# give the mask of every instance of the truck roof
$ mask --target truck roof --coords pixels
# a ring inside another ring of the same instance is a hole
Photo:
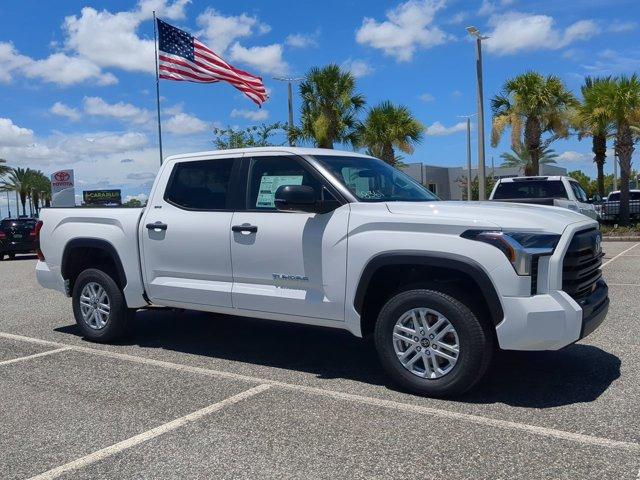
[[[566,176],[559,176],[530,176],[514,177],[500,178],[499,181],[502,182],[513,182],[536,181],[544,181],[548,180],[553,181],[557,181],[566,178],[569,180],[575,180],[570,177]]]
[[[176,160],[181,160],[194,158],[209,157],[224,154],[234,154],[257,153],[267,152],[280,153],[287,153],[297,155],[320,155],[343,156],[354,156],[366,158],[371,158],[371,157],[352,151],[346,151],[330,149],[280,146],[271,146],[269,147],[256,147],[235,149],[223,150],[214,150],[174,155],[166,158],[165,161]]]

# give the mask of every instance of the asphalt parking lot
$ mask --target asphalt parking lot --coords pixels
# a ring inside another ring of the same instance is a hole
[[[70,301],[57,293],[40,289],[34,278],[35,259],[28,257],[0,263],[0,479],[65,479],[344,478],[511,479],[515,478],[640,479],[640,243],[604,243],[606,255],[604,273],[610,287],[611,305],[607,322],[590,337],[559,352],[500,353],[486,381],[473,392],[454,401],[423,398],[399,391],[382,375],[372,344],[339,331],[193,312],[139,311],[127,341],[116,345],[95,345],[81,339],[73,321]]]

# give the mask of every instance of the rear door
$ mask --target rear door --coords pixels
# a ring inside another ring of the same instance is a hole
[[[281,212],[274,209],[274,194],[278,187],[284,185],[310,185],[320,194],[332,195],[330,187],[314,169],[300,157],[258,153],[245,158],[247,185],[246,208],[234,213],[231,245],[234,279],[233,296],[235,308],[332,320],[344,320],[344,307],[349,206],[345,204],[328,213]]]
[[[141,223],[140,233],[146,290],[150,300],[169,306],[187,304],[207,306],[232,307],[232,276],[230,246],[230,231],[234,198],[232,185],[241,159],[223,155],[213,158],[179,161],[171,168],[163,169],[163,178],[159,178],[156,187]]]

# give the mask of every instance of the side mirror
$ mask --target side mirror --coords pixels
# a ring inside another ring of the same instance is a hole
[[[274,203],[277,210],[282,211],[296,211],[312,213],[317,213],[319,204],[317,194],[313,187],[302,185],[281,185],[276,191],[274,199]]]

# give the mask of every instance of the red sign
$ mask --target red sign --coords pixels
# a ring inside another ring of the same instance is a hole
[[[66,182],[70,179],[70,175],[68,172],[64,171],[59,171],[54,174],[54,177],[56,181],[61,182]]]

